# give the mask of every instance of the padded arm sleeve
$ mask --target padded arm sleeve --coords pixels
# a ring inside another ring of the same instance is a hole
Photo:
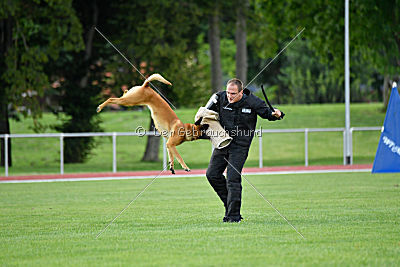
[[[215,92],[210,98],[206,105],[205,106],[206,109],[212,110],[217,112],[218,111],[217,106],[218,102],[218,98],[219,98],[217,94]]]

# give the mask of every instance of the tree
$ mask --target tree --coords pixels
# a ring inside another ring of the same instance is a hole
[[[380,0],[369,0],[367,1],[360,1],[350,2],[350,6],[352,11],[351,15],[351,38],[352,46],[363,55],[363,60],[370,62],[384,78],[383,80],[382,91],[384,107],[386,109],[388,102],[392,81],[400,79],[400,15],[398,11],[400,7],[400,1],[396,0],[378,1]],[[361,28],[356,26],[362,25]]]
[[[344,80],[342,76],[337,76],[330,66],[320,62],[320,59],[310,47],[310,41],[301,39],[296,41],[296,45],[287,50],[282,57],[283,60],[278,77],[280,82],[278,90],[285,86],[286,89],[285,102],[297,104],[324,103],[331,103],[342,102],[344,99],[343,84]],[[355,97],[361,98],[361,95],[356,95],[356,90],[351,91]],[[363,71],[363,68],[358,71]]]
[[[276,25],[280,25],[282,21],[276,21],[280,17],[274,17],[265,12],[265,1],[250,1],[249,4],[246,23],[248,63],[247,75],[250,82],[257,75],[276,54],[281,45],[285,39],[287,29],[283,29],[283,31]],[[270,87],[280,84],[278,78],[281,61],[281,57],[278,57],[275,61],[256,78],[249,87],[254,89],[258,88],[254,84],[266,84]],[[282,90],[275,90],[275,95],[274,102],[281,103],[283,98],[281,95],[284,91]]]
[[[255,1],[265,17],[269,17],[272,27],[283,30],[293,29],[293,25],[307,28],[302,37],[311,41],[312,47],[323,62],[331,67],[340,76],[344,76],[344,1],[327,0],[291,0],[286,2],[276,1]],[[398,0],[381,1],[377,0],[359,0],[350,2],[350,46],[351,54],[355,54],[364,65],[373,65],[378,72],[384,77],[392,77],[387,79],[394,80],[400,71],[400,17],[397,11],[400,5]],[[358,74],[353,72],[352,80]],[[355,84],[351,83],[352,89]]]
[[[158,136],[148,136],[145,152],[142,158],[142,161],[153,161],[151,162],[159,161],[159,153],[160,137]],[[151,118],[150,122],[149,131],[156,131],[155,125],[153,119]]]
[[[239,1],[236,8],[237,15],[236,28],[235,36],[236,48],[236,77],[240,79],[246,86],[247,80],[247,49],[246,18],[248,10],[248,0],[244,1]]]
[[[60,102],[63,117],[62,124],[55,126],[55,129],[61,132],[98,132],[102,130],[99,125],[100,121],[96,115],[96,108],[99,102],[99,95],[105,84],[102,81],[105,72],[101,58],[103,56],[102,49],[94,49],[95,44],[95,40],[103,42],[103,40],[95,37],[96,32],[94,28],[99,22],[100,17],[102,22],[107,20],[111,8],[103,1],[92,1],[88,2],[76,1],[74,7],[78,14],[79,19],[83,25],[82,38],[84,41],[84,50],[73,53],[65,53],[63,59],[58,65],[57,75],[64,80],[59,88]],[[64,147],[64,159],[66,163],[73,163],[84,162],[95,144],[93,137],[65,138]]]
[[[10,132],[8,106],[8,100],[6,87],[8,86],[5,80],[1,78],[0,83],[0,134],[9,134]],[[12,25],[11,18],[9,17],[5,19],[1,19],[0,24],[2,36],[1,41],[2,41],[1,46],[1,54],[3,59],[12,45]],[[0,139],[1,145],[1,161],[0,165],[5,167],[5,159],[4,155],[5,147],[5,138]],[[8,151],[8,163],[10,167],[12,165],[11,148],[11,142],[9,139],[7,144],[9,148]],[[6,68],[4,60],[1,60],[1,69],[3,72]]]
[[[202,14],[195,1],[159,1],[128,3],[122,1],[116,2],[115,6],[119,10],[111,22],[117,28],[122,30],[116,35],[110,35],[112,39],[136,67],[142,66],[141,71],[144,76],[157,72],[162,74],[165,78],[173,83],[173,87],[156,84],[158,90],[171,101],[174,106],[196,103],[207,87],[200,75],[196,62],[197,42],[197,36],[199,32],[199,19]],[[143,77],[118,57],[119,64],[109,64],[116,76],[114,81],[121,81],[115,83],[115,94],[120,94],[121,82],[126,85],[135,85],[143,83]],[[145,160],[158,160],[158,153],[160,137],[149,137],[144,159]],[[151,124],[149,129],[153,130],[155,125]],[[171,14],[179,14],[179,16],[171,16]]]
[[[41,116],[42,109],[37,99],[43,95],[44,89],[49,87],[50,72],[46,69],[46,65],[57,60],[62,51],[77,51],[82,49],[81,26],[72,7],[71,1],[62,1],[48,0],[46,1],[1,1],[0,6],[1,48],[2,59],[0,65],[0,134],[10,133],[9,124],[10,108],[24,116],[31,116],[38,127],[37,119]],[[4,138],[2,142],[1,149],[2,165],[4,165]],[[11,163],[11,150],[10,149],[9,159]]]
[[[211,78],[212,92],[218,92],[222,87],[222,70],[221,66],[220,43],[220,29],[219,25],[220,21],[220,8],[218,2],[216,2],[214,7],[209,16],[209,26],[208,37],[210,48],[211,70]]]

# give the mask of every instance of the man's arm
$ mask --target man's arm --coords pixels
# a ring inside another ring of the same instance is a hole
[[[256,114],[265,119],[267,119],[271,121],[274,121],[279,119],[281,115],[281,111],[277,109],[274,110],[274,111],[269,108],[264,101],[256,97],[255,110]]]

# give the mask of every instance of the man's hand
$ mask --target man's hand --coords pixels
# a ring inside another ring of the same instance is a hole
[[[272,111],[272,116],[275,116],[276,118],[280,118],[281,116],[282,115],[280,110],[276,109],[274,109],[273,113]]]

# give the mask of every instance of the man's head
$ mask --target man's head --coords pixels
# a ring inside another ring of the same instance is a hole
[[[236,78],[232,78],[234,79],[229,80],[227,84],[226,90],[227,98],[229,102],[229,103],[233,103],[237,102],[242,99],[243,93],[243,85],[242,81]]]

